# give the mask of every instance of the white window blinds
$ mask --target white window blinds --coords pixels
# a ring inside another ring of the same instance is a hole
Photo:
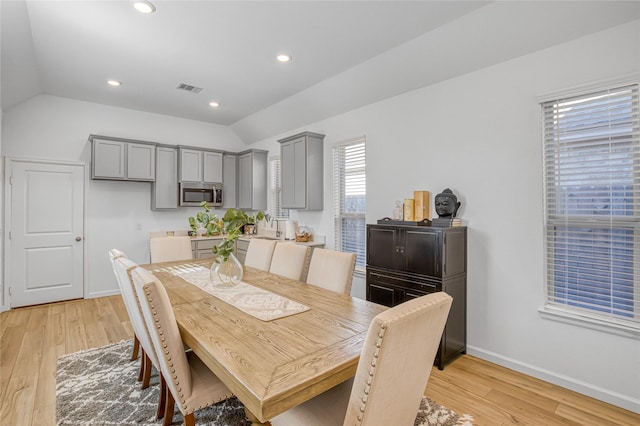
[[[638,83],[583,95],[543,103],[545,190],[546,214],[546,307],[593,320],[640,329],[640,121]]]
[[[272,217],[287,218],[289,217],[289,210],[281,208],[281,199],[282,195],[281,184],[281,173],[280,158],[272,158],[269,162],[269,185],[270,191],[268,212]]]
[[[333,149],[333,176],[334,188],[333,195],[335,231],[335,245],[337,250],[354,253],[356,254],[356,269],[365,270],[365,244],[366,234],[365,217],[366,195],[366,184],[365,139],[363,137],[337,145]]]

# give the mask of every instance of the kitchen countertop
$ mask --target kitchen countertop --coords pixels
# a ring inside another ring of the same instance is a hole
[[[274,240],[282,242],[286,242],[298,244],[311,247],[324,247],[325,243],[323,235],[317,241],[301,242],[297,242],[293,240],[276,239],[259,234],[255,235],[248,235],[244,234],[239,237],[239,240],[249,241],[253,238],[257,238]],[[225,238],[223,234],[217,234],[219,235],[203,236],[191,236],[191,240],[194,241],[217,239]],[[155,237],[166,236],[169,234],[166,232],[152,232],[150,235],[151,238]],[[187,235],[187,231],[175,231],[172,233],[176,236]]]
[[[297,244],[311,247],[315,247],[324,246],[326,242],[322,241],[297,242],[294,240],[288,240],[280,239],[266,238],[262,236],[258,235],[243,235],[238,239],[246,241],[250,241],[253,238],[276,240],[276,241],[283,242],[293,243]]]

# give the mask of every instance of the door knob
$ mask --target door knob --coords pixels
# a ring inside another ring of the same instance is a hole
[[[79,236],[78,236],[74,239],[77,241],[81,241],[83,239]]]

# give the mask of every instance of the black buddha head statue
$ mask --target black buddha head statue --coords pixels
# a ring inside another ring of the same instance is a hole
[[[457,212],[461,204],[457,199],[456,195],[448,188],[435,196],[435,209],[437,213],[440,218],[455,218]]]

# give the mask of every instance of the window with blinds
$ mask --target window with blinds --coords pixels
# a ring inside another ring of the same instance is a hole
[[[289,209],[281,209],[281,199],[282,195],[281,184],[281,174],[280,157],[270,159],[269,164],[269,182],[270,194],[269,199],[268,212],[272,217],[285,218],[289,218]]]
[[[639,84],[634,84],[543,103],[545,200],[546,206],[546,309],[557,310],[593,321],[611,323],[640,330],[640,138]]]
[[[365,270],[365,249],[366,229],[365,222],[366,186],[365,139],[363,137],[337,145],[333,149],[333,176],[334,188],[333,195],[335,231],[335,241],[336,249],[356,254],[356,270]]]

